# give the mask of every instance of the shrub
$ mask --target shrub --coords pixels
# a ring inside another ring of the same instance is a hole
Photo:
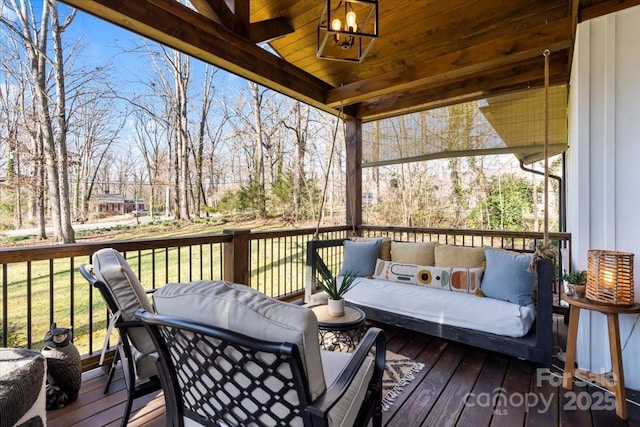
[[[587,271],[583,270],[579,270],[577,271],[573,271],[569,273],[565,273],[563,276],[563,280],[567,281],[569,284],[584,285],[587,283]]]

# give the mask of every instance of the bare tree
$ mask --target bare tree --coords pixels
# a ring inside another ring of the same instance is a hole
[[[267,194],[273,184],[277,179],[279,171],[278,167],[285,145],[285,138],[283,134],[286,111],[282,104],[280,95],[275,94],[253,82],[249,82],[249,95],[242,93],[231,107],[233,114],[231,125],[234,132],[233,139],[239,150],[243,153],[245,158],[243,163],[250,168],[247,173],[251,185],[256,187],[255,207],[261,217],[267,217]]]
[[[65,85],[65,61],[63,55],[62,35],[72,22],[77,12],[74,8],[61,25],[59,18],[57,4],[57,0],[48,0],[51,10],[51,29],[53,41],[54,55],[53,68],[55,77],[56,95],[57,131],[54,135],[54,145],[56,150],[57,162],[59,202],[61,240],[66,243],[75,242],[74,231],[71,224],[71,207],[70,198],[67,147],[66,141],[68,129],[66,99],[67,93]]]
[[[305,157],[307,150],[307,145],[309,134],[310,108],[299,101],[295,101],[293,108],[293,118],[294,126],[290,126],[285,120],[284,124],[294,135],[294,148],[293,185],[293,207],[296,212],[300,212],[301,204],[302,183],[305,179],[304,169],[305,163]]]
[[[176,208],[173,212],[175,219],[188,219],[190,215],[189,203],[190,197],[190,185],[189,162],[191,150],[188,116],[189,96],[188,92],[191,77],[190,64],[190,59],[180,52],[161,46],[157,49],[145,42],[143,53],[150,58],[152,73],[149,81],[141,82],[148,87],[148,92],[131,99],[114,93],[115,96],[128,102],[132,105],[134,110],[139,110],[148,116],[155,123],[164,127],[163,134],[167,140],[169,173],[167,173],[167,180],[172,179],[173,195],[173,202]],[[149,179],[153,179],[154,173],[149,171]],[[165,213],[169,214],[170,208],[167,204]],[[138,132],[138,138],[143,136],[144,132]],[[139,138],[138,145],[145,143]]]
[[[46,54],[48,37],[49,3],[44,1],[39,27],[33,14],[33,8],[24,0],[19,3],[15,0],[9,0],[12,14],[4,13],[0,16],[0,23],[7,28],[8,32],[4,33],[13,41],[13,47],[26,53],[28,70],[19,69],[15,71],[26,71],[26,75],[16,76],[24,85],[25,90],[28,84],[33,98],[28,104],[34,114],[30,117],[29,124],[34,126],[30,129],[33,146],[43,148],[42,154],[46,153],[46,168],[53,188],[57,188],[57,174],[54,166],[55,158],[55,150],[53,146],[53,135],[52,122],[49,112],[49,105],[47,89],[46,62]],[[54,232],[57,236],[61,235],[59,216],[59,200],[57,190],[49,193],[52,213],[57,216],[58,221],[54,223]],[[42,216],[44,219],[44,203],[38,206],[42,211]],[[16,56],[20,58],[20,53],[16,52]],[[44,238],[44,234],[38,237]],[[25,111],[25,116],[29,114]]]
[[[21,154],[20,145],[20,141],[23,137],[23,131],[21,127],[22,122],[19,114],[24,98],[23,93],[18,90],[18,88],[11,85],[12,80],[6,71],[11,70],[9,58],[3,58],[2,63],[2,68],[6,77],[2,79],[3,84],[0,88],[0,141],[5,148],[0,154],[0,159],[3,160],[2,174],[0,176],[0,188],[5,188],[13,192],[14,200],[14,215],[17,227],[21,227],[23,222],[21,200],[21,189],[24,184],[20,170],[21,163],[20,160]]]
[[[125,122],[123,117],[117,117],[118,112],[113,109],[112,101],[104,96],[104,92],[96,90],[85,93],[82,97],[75,98],[79,101],[74,115],[75,121],[70,129],[69,142],[71,162],[74,178],[74,217],[83,219],[88,217],[89,199],[91,198],[100,168],[107,154],[120,134]]]
[[[168,152],[166,133],[166,129],[162,121],[158,121],[153,116],[150,120],[146,111],[136,110],[133,115],[134,119],[135,142],[142,156],[146,169],[146,174],[149,179],[149,207],[153,214],[153,210],[159,200],[159,190],[161,186],[165,186],[169,177],[166,175]]]
[[[206,197],[203,185],[203,171],[204,157],[205,139],[209,134],[208,120],[209,120],[215,93],[214,80],[216,69],[208,65],[205,67],[201,95],[200,116],[197,125],[197,134],[193,149],[195,167],[194,192],[194,213],[201,213],[201,202],[206,203]]]
[[[33,91],[33,104],[36,115],[35,126],[33,132],[34,140],[43,142],[48,184],[49,204],[54,232],[54,239],[65,242],[74,242],[74,237],[69,206],[68,168],[66,146],[67,121],[65,75],[62,35],[75,18],[75,10],[69,13],[63,23],[60,23],[56,0],[48,0],[42,3],[42,11],[39,23],[35,17],[32,5],[25,0],[8,0],[13,14],[1,14],[0,21],[20,43],[20,48],[24,49],[28,62],[29,83]],[[47,58],[49,35],[50,30],[53,43],[54,59]],[[49,85],[48,74],[50,70],[55,80],[53,87]]]
[[[189,170],[188,166],[189,158],[188,112],[188,97],[187,93],[189,84],[190,74],[190,62],[189,57],[175,50],[172,53],[172,59],[169,59],[169,55],[165,55],[169,66],[171,67],[174,81],[174,122],[176,142],[176,159],[178,186],[177,190],[179,210],[178,219],[186,219],[190,218],[189,207]]]
[[[252,97],[253,123],[254,129],[255,159],[255,168],[259,186],[258,202],[260,215],[263,217],[267,217],[266,204],[266,189],[265,166],[265,146],[263,126],[262,107],[262,102],[265,91],[261,92],[258,84],[253,82],[249,82],[249,86],[251,91]]]

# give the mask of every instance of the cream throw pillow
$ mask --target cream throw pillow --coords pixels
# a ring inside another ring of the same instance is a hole
[[[482,268],[486,266],[484,247],[470,247],[447,245],[439,245],[434,248],[435,262],[435,266],[443,267],[466,268]]]
[[[401,263],[412,264],[424,266],[434,266],[434,248],[439,243],[430,241],[428,242],[401,242],[391,241],[391,261]]]

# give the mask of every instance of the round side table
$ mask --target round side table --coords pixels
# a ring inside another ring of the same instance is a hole
[[[364,312],[359,308],[345,304],[345,315],[337,317],[328,314],[328,304],[321,304],[308,307],[314,312],[318,320],[318,335],[320,347],[325,350],[350,352],[354,350],[366,331],[365,324],[366,317]]]
[[[640,313],[640,304],[634,304],[630,306],[618,306],[593,302],[585,298],[571,298],[565,295],[561,298],[570,305],[570,313],[567,340],[563,387],[570,390],[572,386],[572,378],[574,377],[597,382],[615,394],[616,414],[623,419],[627,419],[627,409],[622,360],[618,314],[633,314]],[[613,379],[613,385],[606,374],[597,374],[581,369],[575,368],[575,359],[580,309],[586,309],[600,312],[607,317],[609,341]]]

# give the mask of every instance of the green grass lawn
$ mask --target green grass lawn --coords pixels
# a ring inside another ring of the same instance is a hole
[[[102,298],[97,290],[93,289],[79,273],[78,268],[82,263],[90,262],[88,256],[74,259],[62,259],[9,264],[0,266],[0,274],[7,274],[7,319],[9,327],[8,345],[40,349],[43,345],[43,337],[53,319],[60,327],[73,325],[76,345],[82,354],[89,353],[91,336],[91,350],[95,352],[101,348],[105,337],[107,321],[107,310]],[[128,262],[146,288],[160,287],[169,282],[183,282],[202,279],[222,279],[222,243],[178,248],[136,251],[124,253]],[[268,295],[275,296],[287,294],[304,288],[306,242],[311,236],[258,240],[252,240],[250,262],[251,269],[250,282],[253,287]],[[236,228],[259,230],[282,228],[281,223],[273,222],[252,221],[239,224],[164,224],[101,231],[98,235],[83,235],[79,240],[84,241],[127,240],[140,238],[200,235],[207,233],[220,233],[223,229]]]

